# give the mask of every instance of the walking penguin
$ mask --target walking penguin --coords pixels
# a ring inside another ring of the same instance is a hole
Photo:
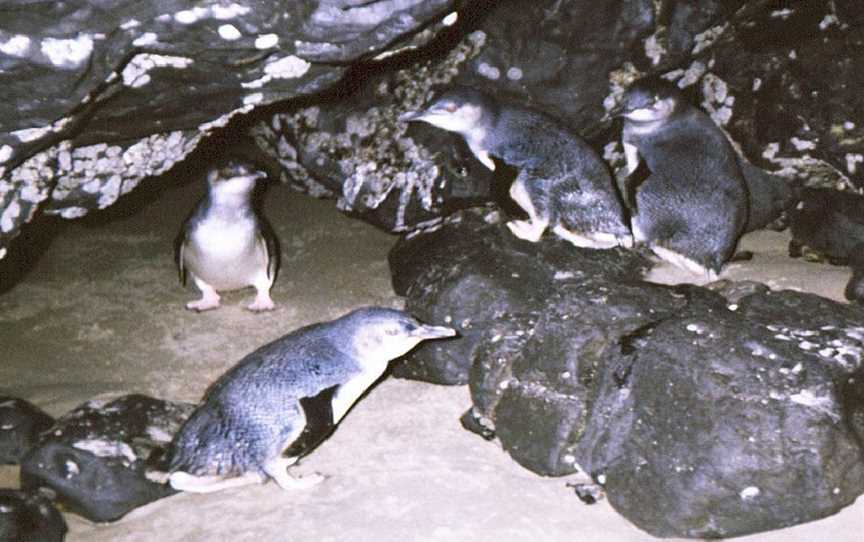
[[[321,481],[321,476],[291,477],[286,468],[313,449],[332,432],[354,403],[384,373],[389,361],[405,354],[423,340],[455,336],[455,330],[449,327],[424,325],[405,312],[386,308],[369,307],[356,310],[334,320],[301,328],[254,351],[218,379],[207,392],[203,401],[181,428],[172,442],[169,482],[175,489],[196,492],[209,492],[273,479],[284,489],[307,487]]]

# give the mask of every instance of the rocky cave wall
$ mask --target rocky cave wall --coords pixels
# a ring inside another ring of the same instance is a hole
[[[335,198],[342,209],[389,230],[404,231],[435,222],[454,209],[494,198],[496,182],[458,141],[431,128],[397,123],[397,113],[423,103],[434,84],[468,83],[525,101],[568,120],[619,170],[623,161],[616,128],[605,116],[627,84],[640,74],[659,73],[678,81],[727,132],[749,161],[791,183],[859,190],[864,184],[864,128],[862,124],[864,73],[864,19],[853,0],[821,0],[792,4],[770,1],[605,0],[601,2],[550,0],[526,3],[515,0],[327,0],[247,2],[175,0],[41,3],[13,0],[0,7],[0,81],[7,99],[0,103],[0,256],[22,227],[40,212],[75,218],[110,205],[148,178],[166,171],[198,148],[203,160],[244,146],[236,138],[252,137],[270,174],[304,193]]]

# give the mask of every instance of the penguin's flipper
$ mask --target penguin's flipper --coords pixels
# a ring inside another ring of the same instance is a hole
[[[261,218],[259,221],[259,242],[262,242],[267,256],[267,276],[271,281],[275,282],[281,265],[281,249],[279,240],[273,228],[266,219]]]
[[[305,425],[299,436],[283,451],[282,455],[288,457],[300,457],[309,453],[331,434],[335,428],[336,424],[333,411],[333,398],[340,386],[332,386],[321,390],[317,395],[298,399],[305,418]]]
[[[187,271],[184,262],[184,255],[186,240],[185,228],[177,237],[174,244],[175,261],[178,271],[178,278],[182,286],[185,286],[187,281]]]

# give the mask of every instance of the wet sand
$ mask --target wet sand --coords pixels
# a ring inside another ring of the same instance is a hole
[[[107,214],[50,227],[45,249],[21,280],[0,296],[0,342],[3,346],[0,393],[26,398],[56,416],[97,395],[139,392],[170,400],[197,401],[209,383],[251,350],[306,323],[329,319],[362,305],[402,306],[391,287],[386,255],[396,238],[338,213],[332,201],[314,200],[274,186],[268,194],[266,211],[283,243],[283,269],[272,293],[278,309],[257,315],[243,309],[255,297],[252,291],[228,293],[219,310],[198,314],[184,310],[183,303],[197,297],[197,291],[179,286],[172,253],[172,240],[203,187],[191,184],[172,187],[145,205],[120,204]],[[149,504],[112,524],[97,525],[68,513],[69,541],[211,541],[215,540],[500,541],[578,540],[582,542],[651,540],[603,502],[587,507],[564,485],[579,477],[542,478],[518,466],[494,443],[488,443],[461,428],[457,419],[470,404],[467,387],[445,387],[390,378],[382,382],[346,416],[339,429],[297,468],[300,473],[321,472],[330,478],[312,489],[286,493],[273,483],[205,495],[181,494]],[[752,261],[731,264],[722,278],[761,280],[775,287],[813,291],[840,301],[849,270],[787,258],[788,233],[760,232],[746,237],[741,246],[757,253]],[[835,516],[793,528],[741,538],[745,541],[858,541],[864,528],[864,498]],[[661,266],[651,274],[657,281],[672,282],[691,278]],[[16,485],[17,469],[0,466],[0,486]]]

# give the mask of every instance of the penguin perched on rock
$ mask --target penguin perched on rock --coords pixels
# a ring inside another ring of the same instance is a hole
[[[257,215],[252,203],[252,196],[257,180],[267,175],[239,161],[231,160],[222,165],[211,169],[207,174],[208,192],[184,224],[176,242],[176,257],[181,283],[185,284],[187,273],[191,275],[196,286],[202,293],[201,299],[187,303],[185,308],[199,312],[217,308],[220,302],[218,291],[239,289],[254,285],[257,297],[247,308],[252,311],[273,310],[274,304],[269,293],[278,271],[279,251],[275,236],[267,223]]]
[[[354,403],[385,371],[389,361],[402,356],[423,340],[455,336],[455,330],[449,327],[424,325],[403,311],[368,306],[333,320],[301,328],[251,353],[218,379],[207,392],[203,401],[182,427],[172,442],[168,482],[176,489],[195,492],[210,492],[273,479],[284,489],[307,487],[321,481],[321,476],[293,478],[286,469],[328,437]]]
[[[536,243],[548,227],[560,237],[580,247],[603,248],[632,244],[630,232],[625,222],[624,211],[607,167],[594,150],[577,135],[549,115],[523,106],[499,101],[487,94],[473,88],[456,86],[439,93],[421,111],[405,113],[399,117],[402,122],[421,121],[462,136],[477,159],[491,170],[495,169],[494,157],[520,170],[510,189],[510,197],[529,215],[529,221],[516,220],[506,223],[513,234],[522,239]]]
[[[634,209],[631,225],[635,241],[645,243],[662,259],[713,280],[732,256],[748,220],[748,198],[747,187],[734,150],[726,136],[708,115],[689,103],[676,85],[659,77],[647,77],[634,82],[624,94],[616,114],[624,117],[623,141],[629,174],[635,172],[642,158],[651,174],[636,188]]]

